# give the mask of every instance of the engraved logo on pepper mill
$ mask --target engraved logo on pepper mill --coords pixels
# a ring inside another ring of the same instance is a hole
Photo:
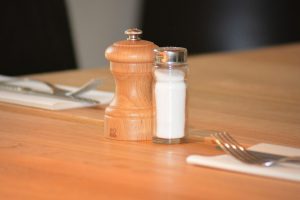
[[[117,132],[116,128],[110,128],[110,133],[109,134],[110,136],[115,138],[116,136],[117,138]]]

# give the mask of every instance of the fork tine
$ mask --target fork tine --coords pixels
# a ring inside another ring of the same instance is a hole
[[[233,153],[237,156],[241,158],[239,159],[245,162],[250,163],[253,161],[247,157],[249,156],[245,156],[236,146],[231,144],[230,141],[229,142],[225,136],[224,138],[224,136],[221,132],[219,133],[218,134],[219,138],[221,139],[223,143],[227,144],[227,147],[228,145],[231,149],[231,153]]]
[[[228,147],[229,145],[231,148],[231,154],[233,154],[234,153],[236,157],[237,158],[244,162],[252,164],[256,162],[257,162],[257,160],[249,155],[244,151],[243,151],[239,148],[235,146],[237,145],[232,144],[230,140],[228,140],[227,136],[226,138],[226,134],[222,133],[218,133],[215,135],[218,135],[219,139],[221,139],[223,143],[226,143]]]
[[[237,159],[243,162],[249,163],[249,160],[247,159],[245,159],[245,157],[240,155],[236,150],[235,150],[226,142],[224,140],[221,136],[220,133],[216,133],[212,135],[215,137],[217,143],[226,153],[231,155]]]
[[[243,148],[241,149],[245,149],[242,145],[237,142],[231,135],[224,131],[224,132],[221,133],[221,134],[228,139],[226,140],[230,140],[229,141],[237,146]]]
[[[250,162],[257,162],[257,160],[261,160],[259,158],[252,154],[248,151],[247,150],[247,149],[237,142],[231,135],[226,132],[221,133],[222,137],[223,135],[224,140],[231,144],[231,145],[235,147],[232,148],[236,148],[237,152],[238,150],[240,154],[246,157],[249,161]]]
[[[225,132],[223,132],[222,135],[227,138],[227,140],[231,142],[232,144],[236,145],[239,149],[244,150],[246,150],[246,148],[235,140],[229,133]]]

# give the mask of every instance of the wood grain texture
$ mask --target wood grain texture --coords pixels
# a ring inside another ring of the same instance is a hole
[[[124,40],[115,43],[106,49],[105,56],[110,62],[110,69],[114,77],[116,86],[114,99],[105,110],[104,123],[104,133],[107,138],[118,140],[130,140],[134,141],[141,140],[151,140],[152,138],[153,117],[152,110],[152,81],[153,59],[154,61],[153,51],[157,46],[151,42],[143,40]]]
[[[263,142],[300,147],[300,91],[300,44],[295,44],[243,52],[192,56],[189,60],[190,70],[189,80],[190,98],[190,124],[194,130],[189,143],[174,145],[163,145],[153,144],[149,141],[136,142],[109,140],[104,138],[103,121],[104,113],[91,108],[80,111],[56,112],[54,117],[49,113],[41,113],[36,110],[24,111],[24,107],[9,107],[5,104],[0,104],[0,199],[300,199],[300,183],[267,178],[187,165],[185,159],[189,154],[214,155],[224,153],[203,136],[215,130],[226,130],[243,143],[247,145]],[[35,75],[33,76],[59,84],[78,85],[95,76],[106,77],[108,82],[100,88],[113,91],[114,84],[108,69],[92,69],[80,71],[69,71],[57,73]],[[80,120],[73,120],[72,115],[76,115]],[[82,116],[88,116],[82,121]]]

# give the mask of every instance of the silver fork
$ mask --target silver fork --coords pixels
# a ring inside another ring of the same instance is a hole
[[[256,155],[250,151],[248,150],[240,144],[232,137],[227,133],[225,132],[218,132],[220,133],[215,133],[211,135],[214,137],[216,142],[226,153],[231,155],[237,159],[245,163],[250,164],[263,165],[261,166],[269,167],[277,164],[286,162],[295,161],[299,162],[300,160],[300,156],[289,156],[278,158],[263,158]]]
[[[36,81],[43,83],[49,87],[52,90],[53,94],[63,94],[67,96],[77,96],[84,93],[96,88],[101,82],[101,80],[99,79],[92,79],[77,89],[73,91],[66,90],[59,87],[49,82],[45,81],[35,80]]]

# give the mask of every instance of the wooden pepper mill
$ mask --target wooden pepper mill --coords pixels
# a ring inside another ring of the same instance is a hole
[[[158,47],[154,43],[139,39],[142,31],[138,29],[129,29],[125,31],[128,36],[127,40],[118,41],[106,49],[105,56],[110,62],[110,69],[115,79],[116,88],[115,93],[115,97],[105,111],[104,124],[104,133],[107,138],[119,140],[132,140],[136,141],[143,140],[151,140],[152,138],[153,115],[152,104],[152,75],[154,55],[153,50]]]

